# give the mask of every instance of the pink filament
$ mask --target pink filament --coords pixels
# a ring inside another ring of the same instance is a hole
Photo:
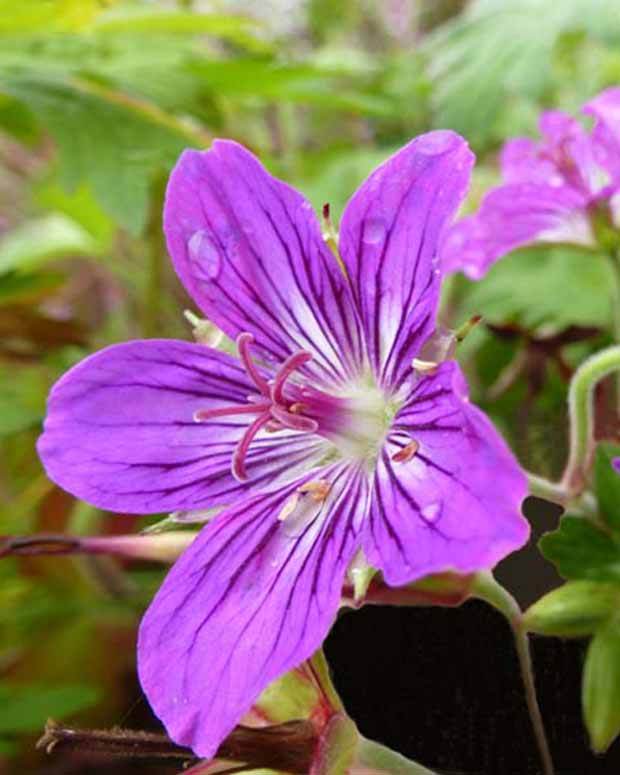
[[[251,443],[262,428],[270,432],[288,429],[303,432],[316,432],[320,426],[317,421],[301,414],[302,405],[295,401],[289,406],[284,394],[284,386],[293,372],[312,358],[312,354],[302,350],[288,357],[277,372],[271,385],[261,374],[250,356],[250,346],[254,341],[254,336],[248,332],[243,332],[236,339],[240,359],[248,376],[259,391],[260,396],[252,395],[248,397],[249,404],[240,404],[199,410],[193,415],[196,421],[205,421],[220,417],[251,414],[259,415],[248,425],[232,456],[231,467],[233,476],[239,481],[248,480],[245,462]]]
[[[288,357],[284,362],[277,373],[272,387],[271,394],[272,399],[277,405],[285,402],[283,391],[284,385],[291,374],[301,366],[312,359],[312,355],[306,351],[302,350]]]
[[[270,412],[264,412],[249,425],[239,442],[233,454],[231,469],[234,477],[239,481],[246,481],[248,477],[245,467],[245,460],[251,443],[261,428],[270,421],[271,417]]]
[[[232,416],[242,414],[258,414],[270,409],[271,404],[264,402],[245,405],[236,405],[220,407],[209,409],[198,410],[194,415],[195,421],[204,421],[218,417],[227,416]]]
[[[313,419],[289,412],[281,406],[274,404],[270,408],[271,415],[280,423],[287,428],[304,432],[316,432],[318,429],[318,422]]]
[[[248,375],[262,394],[270,398],[270,389],[268,383],[259,372],[251,358],[249,351],[249,345],[254,342],[254,337],[251,333],[243,332],[237,338],[236,342],[240,359],[243,364]]]

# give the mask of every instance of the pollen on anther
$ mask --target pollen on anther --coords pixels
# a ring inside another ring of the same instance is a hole
[[[297,506],[299,498],[298,494],[294,494],[288,498],[278,515],[278,520],[283,522],[294,512]]]
[[[432,375],[436,374],[439,364],[434,361],[428,361],[416,358],[414,358],[412,362],[412,368],[422,374]]]
[[[300,486],[297,491],[304,494],[308,493],[313,500],[317,502],[321,502],[325,500],[331,489],[331,485],[328,481],[319,479],[307,482]]]
[[[420,445],[416,440],[413,440],[392,455],[391,459],[395,462],[406,462],[410,460],[415,456],[419,449]]]

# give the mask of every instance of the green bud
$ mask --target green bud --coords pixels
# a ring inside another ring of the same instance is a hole
[[[591,746],[595,752],[604,752],[620,732],[620,621],[616,617],[606,624],[596,633],[589,646],[584,669],[582,691],[583,714],[590,738]]]
[[[526,611],[523,618],[523,624],[528,631],[546,635],[566,637],[582,637],[590,634],[603,624],[614,612],[620,609],[620,587],[612,584],[607,584],[591,581],[580,580],[570,582],[544,596]]]

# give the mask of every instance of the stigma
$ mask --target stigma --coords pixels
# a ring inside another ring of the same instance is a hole
[[[292,375],[312,358],[312,354],[304,350],[297,351],[288,357],[282,364],[271,381],[264,378],[251,357],[250,347],[254,340],[252,333],[242,332],[236,340],[239,357],[249,378],[256,388],[256,392],[248,396],[247,403],[199,410],[194,414],[194,420],[199,423],[226,416],[253,416],[241,438],[232,456],[231,469],[233,476],[239,481],[246,481],[248,477],[245,463],[250,446],[257,435],[263,429],[272,433],[284,430],[290,430],[306,433],[316,433],[320,427],[317,420],[306,415],[307,406],[299,400],[299,391],[289,391],[287,383]]]

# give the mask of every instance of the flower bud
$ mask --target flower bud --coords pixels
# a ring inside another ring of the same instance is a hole
[[[591,581],[580,580],[567,583],[546,595],[529,608],[524,614],[523,623],[527,630],[544,635],[551,635],[565,637],[582,637],[590,634],[603,624],[620,605],[620,587]]]

